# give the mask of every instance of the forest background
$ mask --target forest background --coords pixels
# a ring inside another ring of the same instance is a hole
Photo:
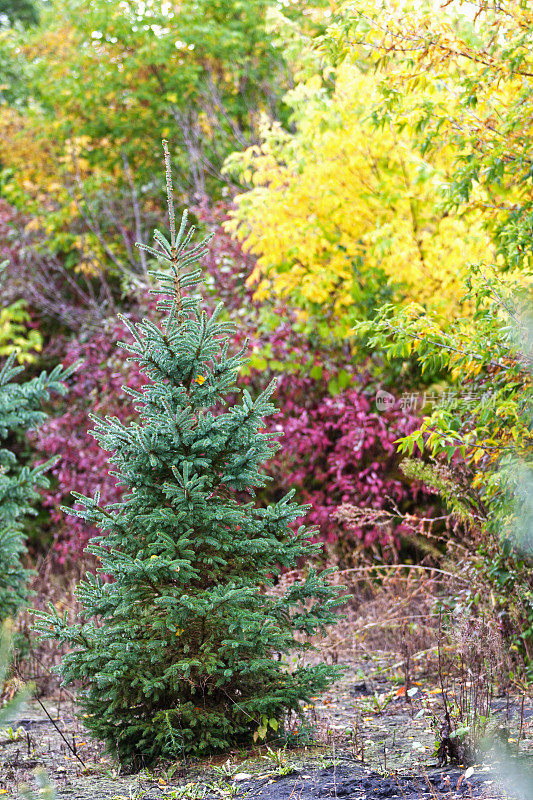
[[[133,411],[118,391],[125,381],[138,388],[143,380],[114,346],[125,335],[118,311],[134,321],[155,308],[149,299],[151,255],[134,247],[136,241],[148,243],[153,228],[166,228],[160,141],[169,141],[178,205],[188,208],[200,231],[214,234],[205,263],[208,305],[222,299],[239,328],[235,346],[249,338],[250,360],[241,380],[257,392],[276,375],[278,412],[268,424],[284,433],[283,446],[269,467],[273,480],[260,499],[267,504],[294,486],[324,544],[323,560],[344,570],[405,565],[439,570],[463,580],[441,585],[433,608],[482,617],[510,655],[508,670],[515,681],[530,678],[533,642],[532,549],[531,318],[533,12],[527,2],[461,2],[189,0],[178,3],[92,0],[4,0],[0,5],[0,199],[2,306],[0,314],[0,359],[15,351],[29,378],[58,364],[84,363],[68,380],[68,394],[48,402],[49,422],[11,442],[22,464],[36,464],[60,456],[25,528],[27,562],[39,570],[34,582],[40,604],[50,583],[64,585],[92,562],[82,551],[95,530],[80,519],[67,518],[59,506],[73,504],[73,491],[111,502],[121,496],[102,451],[88,432],[91,412],[129,419]]]

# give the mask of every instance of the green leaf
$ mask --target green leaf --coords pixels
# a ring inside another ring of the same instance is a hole
[[[341,369],[337,375],[337,379],[338,385],[341,390],[349,386],[351,381],[351,377],[345,369]]]
[[[251,367],[259,371],[266,371],[268,364],[267,359],[262,356],[258,354],[252,354],[249,362]]]

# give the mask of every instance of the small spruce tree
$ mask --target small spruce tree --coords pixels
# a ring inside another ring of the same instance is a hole
[[[21,522],[26,515],[34,513],[30,503],[39,497],[37,487],[47,485],[46,472],[57,459],[52,460],[33,468],[19,466],[12,450],[0,446],[0,623],[8,617],[14,615],[26,597],[29,572],[23,565],[21,559],[25,551],[24,534]],[[7,360],[0,372],[0,443],[5,442],[8,437],[18,431],[25,431],[40,424],[46,417],[42,410],[42,405],[49,397],[51,392],[65,393],[66,388],[63,382],[71,373],[73,369],[65,370],[59,365],[49,374],[44,372],[38,377],[19,383],[14,380],[23,368],[14,364],[15,356],[14,352]]]
[[[80,624],[71,627],[51,606],[49,614],[37,615],[42,634],[71,646],[59,669],[66,685],[80,680],[86,687],[79,698],[83,722],[125,765],[138,767],[161,757],[175,758],[223,750],[280,731],[289,710],[299,711],[303,702],[328,687],[338,672],[325,664],[289,671],[282,655],[309,647],[297,634],[314,634],[336,620],[334,607],[341,603],[338,590],[313,570],[281,594],[268,593],[280,572],[317,552],[303,526],[295,534],[290,525],[307,510],[292,501],[292,493],[267,508],[257,507],[253,492],[267,481],[260,467],[279,447],[272,434],[262,431],[264,417],[272,413],[273,383],[255,399],[235,386],[238,370],[245,360],[246,346],[236,354],[229,353],[229,336],[235,327],[221,318],[221,305],[208,317],[196,296],[184,296],[201,277],[195,262],[205,253],[205,244],[191,245],[192,229],[186,232],[186,212],[176,233],[169,156],[165,145],[170,242],[157,230],[154,235],[156,247],[144,249],[167,264],[168,271],[154,271],[164,322],[127,323],[135,344],[125,346],[151,382],[139,392],[124,388],[134,398],[139,420],[124,426],[117,418],[95,419],[95,437],[110,455],[118,481],[128,489],[121,502],[103,508],[97,497],[76,496],[83,509],[74,513],[98,526],[102,534],[91,541],[88,550],[100,560],[99,575],[87,574],[76,591],[84,613]],[[242,401],[227,408],[226,396],[238,394]]]

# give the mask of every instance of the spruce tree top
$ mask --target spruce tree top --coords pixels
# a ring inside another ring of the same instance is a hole
[[[53,609],[39,620],[42,633],[72,646],[60,668],[65,681],[83,680],[87,688],[81,699],[84,723],[125,763],[140,765],[161,756],[172,757],[224,749],[281,730],[289,713],[327,686],[337,672],[323,665],[289,671],[281,656],[307,647],[297,634],[313,634],[334,621],[339,592],[314,571],[276,597],[266,591],[284,567],[292,567],[318,550],[303,527],[295,534],[290,525],[307,511],[288,496],[265,509],[254,504],[254,489],[266,485],[261,466],[279,446],[272,433],[263,432],[264,417],[272,413],[273,383],[255,399],[237,387],[238,369],[245,362],[246,345],[236,354],[229,353],[229,337],[235,326],[221,319],[221,305],[208,317],[198,297],[185,295],[201,277],[195,264],[205,251],[205,243],[192,245],[192,231],[186,232],[186,213],[176,231],[169,158],[166,152],[170,239],[155,231],[155,248],[140,245],[167,267],[152,273],[159,283],[160,307],[166,315],[161,326],[147,319],[137,324],[127,323],[135,344],[123,344],[150,380],[141,392],[125,389],[133,398],[139,419],[124,426],[117,418],[95,419],[95,437],[110,454],[115,476],[126,489],[122,502],[102,508],[98,499],[76,495],[82,508],[74,513],[99,526],[102,535],[93,539],[88,549],[99,559],[99,572],[111,579],[88,574],[77,590],[84,611],[80,625],[72,626]],[[227,394],[243,399],[227,408]]]

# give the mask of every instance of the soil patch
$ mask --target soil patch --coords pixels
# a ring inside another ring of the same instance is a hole
[[[495,773],[487,771],[472,772],[465,780],[465,771],[460,769],[429,770],[423,774],[406,776],[397,774],[385,775],[363,769],[360,765],[341,759],[337,765],[317,771],[303,772],[277,779],[270,779],[243,786],[236,796],[246,798],[257,798],[263,800],[295,800],[314,800],[318,798],[346,798],[350,800],[401,798],[405,800],[420,800],[440,798],[483,798],[508,796],[503,782]],[[528,781],[533,781],[533,774],[529,774]]]
[[[36,701],[32,701],[0,736],[0,797],[18,798],[20,783],[34,784],[34,769],[43,768],[61,800],[204,800],[235,797],[262,800],[313,800],[317,798],[346,798],[353,800],[400,798],[407,800],[466,798],[533,800],[533,772],[531,767],[533,706],[532,698],[496,698],[493,704],[493,727],[500,737],[497,746],[471,767],[438,767],[435,744],[435,722],[442,710],[442,698],[438,687],[422,681],[413,685],[407,698],[404,686],[377,674],[375,663],[350,667],[328,694],[314,700],[305,710],[305,719],[294,732],[295,749],[280,742],[200,763],[184,763],[124,776],[111,756],[105,754],[101,745],[87,736],[71,702],[42,701],[51,719]]]

